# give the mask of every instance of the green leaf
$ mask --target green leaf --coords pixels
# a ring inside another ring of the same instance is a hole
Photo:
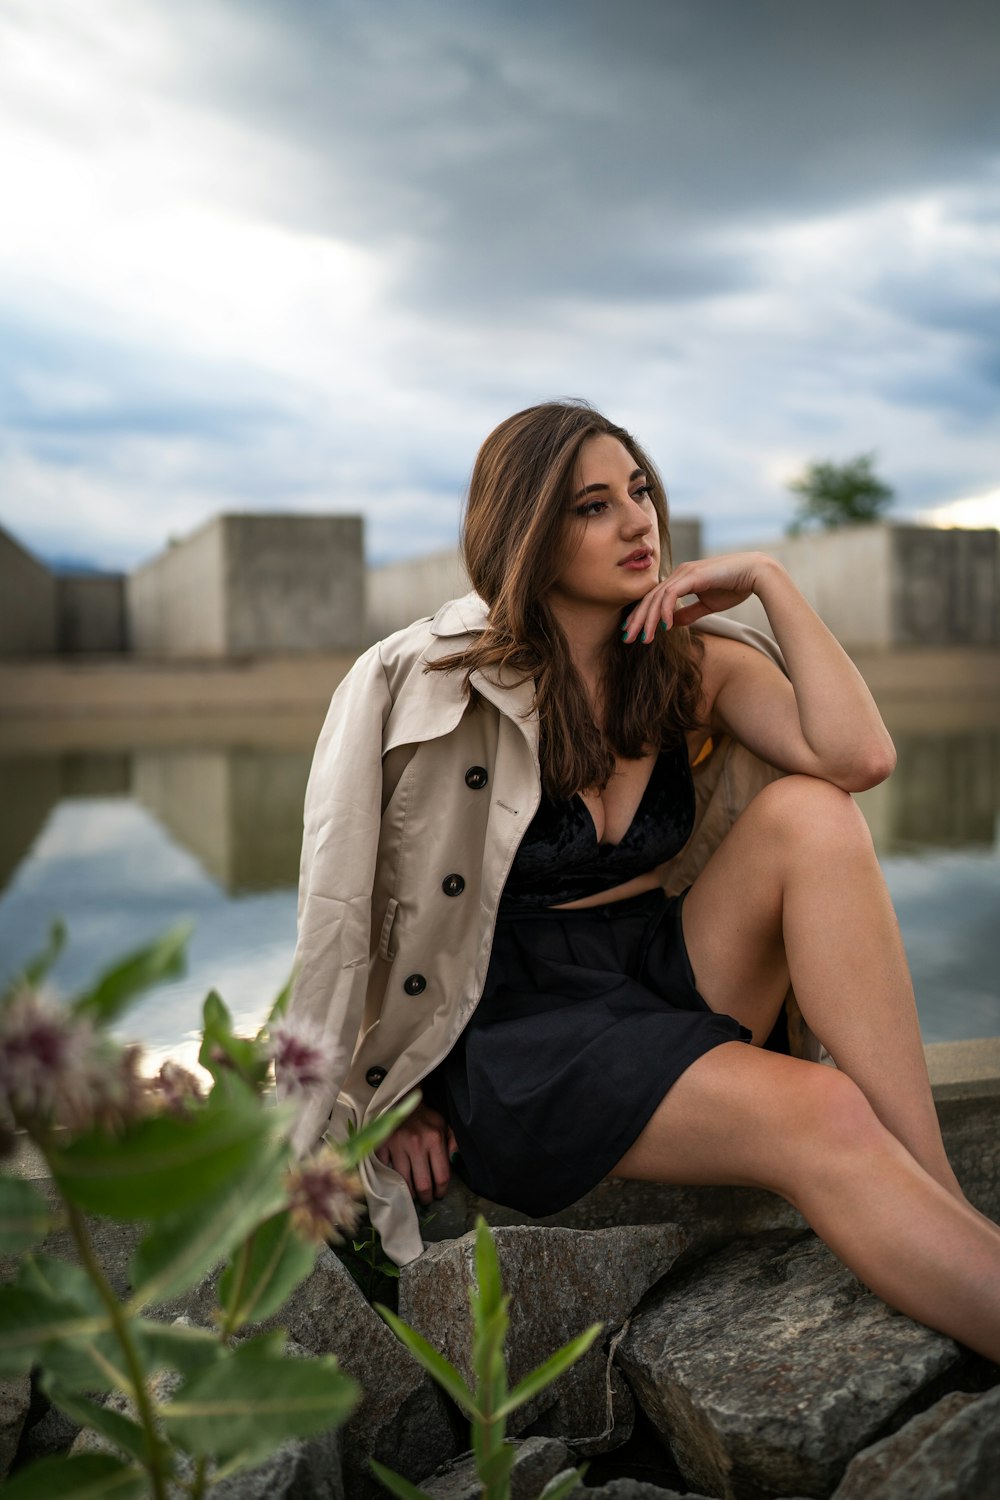
[[[286,1142],[280,1137],[265,1142],[258,1157],[247,1162],[217,1194],[189,1209],[185,1209],[158,1222],[137,1248],[130,1271],[130,1283],[135,1289],[129,1301],[130,1312],[163,1301],[196,1285],[203,1275],[224,1260],[254,1230],[261,1220],[279,1211],[287,1199],[282,1174],[290,1152]]]
[[[5,986],[0,1003],[4,1004],[22,987],[35,988],[44,977],[55,962],[65,944],[67,929],[62,919],[58,918],[51,923],[47,945],[27,963],[24,969],[12,977]]]
[[[472,1416],[479,1415],[474,1397],[465,1384],[458,1370],[420,1334],[382,1304],[376,1303],[374,1307],[409,1351],[456,1403]]]
[[[400,1500],[434,1500],[427,1493],[409,1481],[370,1457],[369,1464],[381,1484]]]
[[[294,1359],[273,1356],[243,1345],[228,1357],[190,1377],[160,1412],[165,1431],[181,1448],[197,1456],[213,1457],[222,1463],[239,1456],[245,1463],[268,1455],[293,1437],[303,1437],[343,1423],[361,1400],[361,1386],[341,1371],[332,1357]]]
[[[502,1289],[498,1257],[492,1233],[484,1217],[479,1213],[476,1222],[475,1257],[476,1275],[480,1305],[485,1317],[489,1317],[500,1305]]]
[[[52,1223],[52,1215],[46,1202],[29,1182],[20,1178],[0,1177],[0,1251],[21,1253],[44,1238]]]
[[[564,1500],[582,1485],[583,1478],[589,1467],[589,1463],[585,1463],[577,1468],[561,1472],[550,1479],[539,1496],[537,1500]]]
[[[148,1477],[142,1470],[126,1465],[109,1455],[89,1454],[73,1457],[50,1457],[42,1459],[21,1471],[5,1484],[3,1491],[4,1500],[134,1500],[141,1500],[148,1495]]]
[[[54,1404],[73,1420],[99,1433],[124,1453],[144,1463],[147,1457],[145,1433],[141,1425],[115,1411],[80,1394],[68,1391],[46,1374],[42,1380],[42,1389]]]
[[[150,1319],[134,1318],[131,1324],[143,1355],[147,1374],[165,1368],[174,1369],[187,1376],[225,1357],[228,1353],[218,1334],[207,1329],[177,1324],[163,1324]]]
[[[203,1037],[197,1060],[223,1088],[223,1092],[228,1094],[228,1080],[234,1076],[256,1089],[264,1083],[270,1067],[270,1062],[263,1047],[255,1040],[236,1036],[233,1030],[231,1015],[218,993],[213,990],[206,997],[203,1009]]]
[[[90,1389],[109,1389],[107,1376],[101,1379],[93,1361],[99,1353],[102,1360],[112,1356],[115,1346],[102,1338],[110,1328],[110,1318],[83,1270],[49,1257],[30,1257],[21,1265],[16,1283],[0,1289],[0,1326],[5,1330],[0,1350],[0,1375],[23,1373],[34,1363],[49,1363],[48,1355],[65,1363],[82,1358],[91,1377]]]
[[[505,1416],[550,1384],[587,1351],[604,1328],[604,1323],[596,1323],[558,1350],[539,1366],[520,1381],[496,1410],[496,1415]]]
[[[185,949],[194,924],[187,922],[176,926],[151,943],[120,960],[101,975],[96,984],[73,1001],[71,1007],[74,1014],[87,1016],[99,1025],[107,1025],[115,1021],[135,998],[154,985],[181,976],[185,971],[186,956]]]
[[[355,1167],[384,1141],[419,1104],[422,1096],[418,1090],[413,1090],[396,1105],[360,1129],[350,1129],[346,1140],[335,1143],[347,1166]]]
[[[276,1214],[254,1231],[245,1265],[238,1256],[226,1269],[219,1284],[219,1300],[227,1316],[227,1325],[233,1332],[250,1322],[261,1322],[282,1307],[291,1293],[312,1271],[320,1246],[306,1242],[292,1229],[290,1212]]]
[[[219,1106],[208,1105],[186,1118],[159,1116],[139,1121],[117,1138],[95,1131],[50,1154],[53,1175],[64,1194],[81,1207],[117,1220],[157,1221],[195,1205],[216,1193],[262,1155],[268,1139],[285,1127],[286,1112],[261,1107],[253,1094],[246,1090]]]

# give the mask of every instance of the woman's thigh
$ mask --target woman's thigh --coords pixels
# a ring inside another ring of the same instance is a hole
[[[847,794],[816,778],[795,775],[769,784],[749,803],[689,889],[682,911],[683,932],[698,990],[713,1010],[732,1015],[752,1030],[755,1045],[762,1046],[778,1014],[789,986],[789,971],[782,929],[786,884],[802,856],[822,863],[824,842],[848,836],[853,819],[860,816]]]
[[[682,1185],[722,1185],[760,1187],[774,1190],[795,1201],[802,1185],[808,1182],[829,1152],[857,1150],[861,1157],[884,1131],[860,1090],[844,1074],[828,1066],[750,1047],[744,1041],[723,1042],[695,1060],[670,1087],[637,1139],[608,1175]]]

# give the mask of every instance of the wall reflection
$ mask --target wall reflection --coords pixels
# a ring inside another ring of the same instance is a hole
[[[153,815],[167,833],[195,857],[204,871],[228,892],[284,890],[297,884],[303,801],[315,735],[297,747],[264,745],[143,747],[134,750],[15,753],[0,758],[0,890],[11,883],[54,808],[65,798],[131,797]],[[996,847],[1000,794],[1000,726],[978,723],[974,705],[970,705],[971,722],[963,727],[951,712],[947,726],[913,721],[913,714],[888,715],[898,752],[898,766],[891,780],[858,796],[880,854],[966,849],[986,852]]]
[[[197,858],[204,870],[230,892],[280,889],[296,885],[302,836],[302,806],[312,752],[312,746],[298,751],[243,748],[182,752],[145,750],[135,755],[132,764],[133,795]]]
[[[880,854],[939,849],[993,850],[996,842],[997,815],[1000,810],[1000,730],[981,729],[943,732],[897,731],[894,737],[898,756],[897,768],[890,780],[857,796]]]

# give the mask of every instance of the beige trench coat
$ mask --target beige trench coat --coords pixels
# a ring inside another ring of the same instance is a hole
[[[373,646],[359,658],[335,692],[316,747],[305,798],[294,987],[288,1014],[318,1032],[334,1060],[324,1085],[301,1097],[293,1137],[297,1150],[309,1151],[325,1133],[332,1140],[346,1138],[348,1122],[360,1127],[399,1101],[448,1054],[472,1014],[484,987],[499,897],[516,851],[539,802],[538,728],[530,681],[518,686],[474,672],[477,706],[468,707],[460,673],[423,673],[423,662],[460,650],[485,623],[486,605],[471,593]],[[778,772],[727,738],[695,767],[696,825],[688,845],[658,872],[668,895],[691,883],[745,804]],[[401,1266],[424,1250],[415,1205],[401,1176],[371,1155],[360,1168],[370,1214],[387,1254]],[[696,627],[751,642],[781,664],[775,645],[760,632],[711,616]],[[816,1057],[816,1045],[792,1010],[792,1050]],[[288,1091],[279,1075],[279,1098]]]

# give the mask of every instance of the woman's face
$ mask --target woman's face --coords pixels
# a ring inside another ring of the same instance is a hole
[[[657,516],[643,470],[619,440],[605,433],[587,438],[581,448],[567,509],[563,568],[549,595],[553,602],[612,605],[621,609],[644,596],[659,577],[660,549]]]

